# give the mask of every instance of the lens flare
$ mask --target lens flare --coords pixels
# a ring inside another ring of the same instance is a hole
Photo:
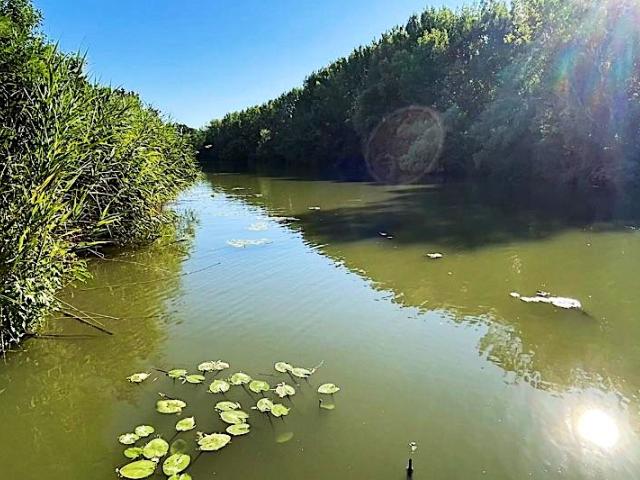
[[[599,447],[607,449],[613,448],[618,442],[620,437],[620,433],[617,425],[614,419],[609,415],[603,411],[598,409],[588,409],[581,413],[577,422],[577,432],[580,438]]]

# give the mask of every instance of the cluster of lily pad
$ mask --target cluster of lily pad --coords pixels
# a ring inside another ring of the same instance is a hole
[[[184,471],[197,460],[202,452],[211,452],[220,450],[230,443],[233,436],[240,436],[250,434],[249,414],[243,410],[241,403],[223,399],[215,404],[215,410],[223,422],[228,425],[223,433],[209,433],[197,432],[195,441],[199,452],[193,461],[185,451],[188,444],[180,438],[171,444],[159,436],[141,445],[137,443],[155,433],[155,428],[148,425],[139,425],[131,432],[120,435],[118,441],[127,447],[123,452],[124,456],[133,461],[117,469],[117,474],[126,479],[144,479],[154,474],[161,463],[161,470],[169,480],[192,480],[191,476]],[[251,409],[281,419],[290,413],[290,408],[267,397],[268,392],[272,392],[281,399],[287,398],[296,394],[295,387],[283,381],[273,387],[266,381],[254,378],[243,372],[237,372],[224,379],[213,379],[208,388],[208,393],[224,395],[233,386],[239,386],[246,390],[262,396]],[[217,374],[230,368],[229,364],[221,360],[201,362],[197,368],[200,373],[189,373],[186,369],[158,370],[175,381],[197,385],[205,382],[207,373]],[[181,414],[187,406],[186,401],[160,394],[161,399],[156,402],[156,412],[163,414]],[[296,378],[307,380],[319,367],[310,369],[294,366],[285,362],[276,362],[274,368],[278,373],[288,374],[294,384]],[[175,425],[175,436],[182,432],[188,432],[196,429],[196,420],[194,416],[180,419]],[[333,395],[341,389],[331,382],[318,386],[317,393],[324,395]],[[140,384],[152,375],[147,372],[140,372],[127,377],[128,382]],[[320,398],[319,407],[332,410],[336,405],[324,403]]]

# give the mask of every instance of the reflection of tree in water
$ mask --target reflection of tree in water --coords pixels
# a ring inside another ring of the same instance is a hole
[[[9,355],[0,373],[3,407],[0,413],[0,444],[16,446],[16,453],[3,456],[3,475],[7,478],[43,478],[45,465],[53,478],[77,478],[78,471],[101,471],[104,478],[112,478],[112,460],[104,454],[104,465],[96,467],[96,462],[102,461],[97,454],[102,448],[105,453],[113,449],[113,438],[104,438],[104,431],[113,417],[113,408],[120,408],[115,401],[123,400],[133,403],[139,392],[124,380],[126,376],[148,364],[150,358],[156,357],[164,340],[163,324],[170,315],[170,303],[180,288],[180,271],[193,233],[187,223],[177,230],[165,233],[164,239],[153,245],[134,251],[114,252],[104,260],[91,260],[88,266],[94,277],[85,284],[61,292],[61,298],[83,311],[103,313],[119,319],[98,318],[114,335],[108,336],[68,318],[53,316],[47,321],[46,331],[66,335],[92,335],[88,338],[33,339],[24,343],[23,350]],[[77,464],[73,465],[59,461],[63,458],[76,458]],[[127,284],[126,287],[103,288],[107,285]],[[38,462],[25,462],[35,454]]]
[[[638,225],[637,203],[631,198],[590,195],[584,198],[575,192],[509,190],[500,192],[468,185],[430,186],[385,189],[364,184],[317,182],[303,180],[231,176],[215,178],[215,184],[231,194],[276,214],[296,216],[301,220],[293,224],[310,243],[325,245],[323,253],[342,262],[350,270],[370,280],[373,288],[393,292],[396,303],[428,311],[443,310],[459,324],[483,324],[487,329],[478,345],[479,353],[515,377],[540,389],[559,391],[591,387],[632,395],[640,388],[639,347],[631,339],[640,337],[640,325],[633,321],[640,304],[625,286],[634,280],[639,251],[626,244],[633,233],[626,225]],[[522,304],[509,297],[510,287],[516,286],[523,293],[532,293],[546,284],[552,291],[581,299],[591,315],[553,310],[550,306]],[[445,260],[430,263],[424,257],[426,245],[446,252]],[[600,244],[597,250],[588,251],[586,233]],[[308,205],[322,205],[321,211],[307,212]],[[380,237],[379,232],[387,232],[394,237],[390,242]],[[246,191],[232,191],[234,186],[246,186]],[[557,245],[542,242],[558,238]]]

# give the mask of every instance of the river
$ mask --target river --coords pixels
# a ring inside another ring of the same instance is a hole
[[[178,241],[169,241],[89,262],[93,278],[63,292],[64,300],[80,310],[110,315],[100,319],[112,337],[67,318],[51,317],[44,328],[46,332],[71,336],[29,340],[17,351],[9,353],[0,369],[0,466],[3,479],[116,479],[115,468],[128,463],[116,438],[140,424],[150,424],[167,439],[178,417],[154,412],[159,392],[188,401],[183,417],[193,415],[201,432],[225,430],[213,409],[217,399],[203,386],[169,381],[158,369],[184,368],[193,373],[200,362],[220,359],[273,385],[283,379],[297,388],[296,396],[282,402],[292,408],[286,420],[270,419],[248,408],[259,398],[236,386],[228,396],[249,411],[252,431],[218,452],[203,454],[188,470],[194,479],[404,479],[410,441],[418,444],[413,456],[416,479],[630,479],[640,477],[640,213],[639,203],[612,199],[603,194],[583,198],[569,192],[533,193],[516,188],[504,193],[462,183],[394,187],[369,184],[241,174],[212,174],[180,197],[174,208],[182,215]],[[523,303],[509,293],[533,294],[540,289],[581,300],[585,312],[560,310],[548,305]],[[272,366],[277,360],[308,368],[322,364],[308,381],[279,376]],[[342,388],[333,398],[334,410],[318,409],[317,385],[333,381]],[[138,386],[125,380],[135,372],[150,372],[151,377]],[[193,431],[182,434],[193,454]],[[433,261],[425,254],[438,252],[444,257]]]

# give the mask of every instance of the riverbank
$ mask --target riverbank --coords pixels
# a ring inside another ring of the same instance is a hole
[[[60,306],[55,293],[72,281],[86,278],[87,272],[83,258],[109,245],[141,244],[152,240],[170,217],[163,207],[198,176],[193,150],[187,138],[156,110],[144,104],[136,94],[96,84],[87,76],[85,60],[80,55],[62,53],[39,32],[40,15],[27,0],[0,0],[0,158],[4,159],[0,172],[0,352],[37,330],[45,315]]]

